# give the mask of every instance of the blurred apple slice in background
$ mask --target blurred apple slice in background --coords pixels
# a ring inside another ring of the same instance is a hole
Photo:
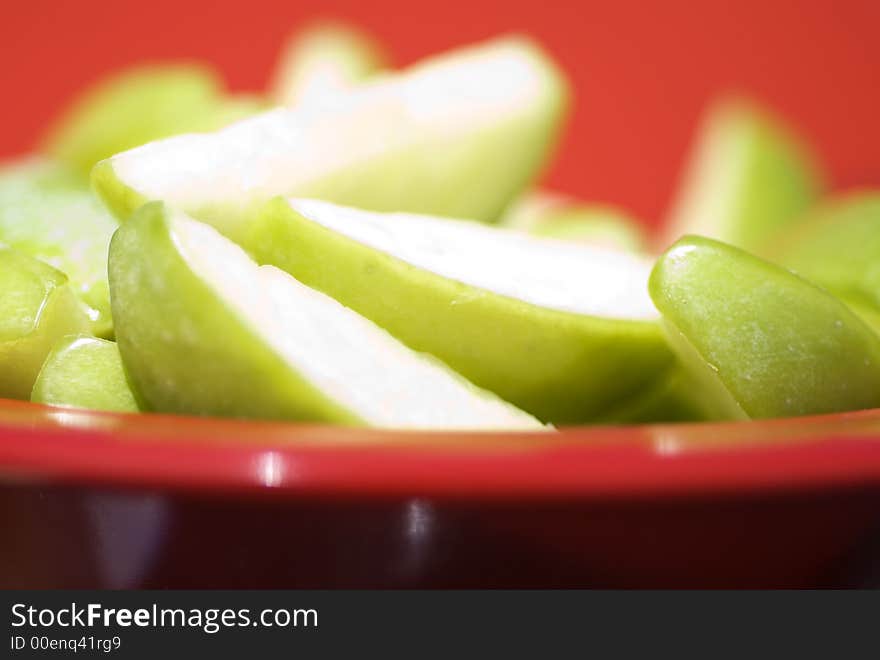
[[[86,88],[56,121],[45,139],[45,152],[86,177],[97,162],[118,152],[138,146],[153,140],[185,132],[213,130],[263,109],[265,104],[255,97],[246,95],[227,96],[217,73],[205,65],[176,63],[133,67],[109,76]]]
[[[349,24],[333,21],[323,21],[311,24],[291,36],[282,50],[271,87],[271,98],[279,105],[291,106],[322,99],[327,95],[346,90],[380,72],[388,67],[388,57],[379,43],[363,31]]]
[[[107,256],[110,239],[118,224],[86,186],[85,182],[67,169],[54,162],[40,158],[28,158],[0,166],[0,242],[47,263],[61,271],[69,278],[71,287],[86,305],[91,322],[91,333],[104,337],[111,336],[113,331],[107,280]]]
[[[157,203],[147,205],[117,231],[111,244],[109,268],[112,299],[119,348],[131,381],[148,408],[162,412],[332,422],[395,428],[444,429],[541,429],[539,422],[489,393],[481,391],[433,359],[415,353],[369,321],[273,267],[258,267],[243,250],[211,228]]]
[[[500,226],[528,232],[538,236],[575,241],[636,252],[644,251],[648,245],[644,227],[622,210],[610,205],[584,202],[563,194],[540,190],[527,192],[507,210],[499,222]]]
[[[184,135],[154,142],[98,163],[92,175],[94,187],[122,220],[148,199],[161,199],[212,225],[231,238],[238,239],[251,206],[278,195],[315,197],[380,211],[408,211],[495,221],[515,196],[540,172],[555,142],[567,103],[567,86],[560,72],[536,44],[523,37],[508,37],[429,59],[403,72],[328,98],[326,103],[306,104],[295,109],[278,109],[234,124],[216,133]]]
[[[696,139],[666,227],[662,249],[687,233],[706,236],[752,251],[760,251],[771,237],[795,224],[815,201],[822,187],[816,159],[805,143],[778,119],[753,103],[737,98],[726,98],[717,102],[708,110]]]
[[[137,412],[139,407],[128,384],[118,348],[115,343],[86,335],[70,335],[59,340],[51,350],[38,375],[31,394],[31,401],[51,405],[120,412]]]
[[[67,277],[61,272],[39,260],[7,247],[0,247],[0,397],[7,398],[28,399],[39,370],[54,343],[65,334],[87,332],[89,320],[80,302],[68,283]]]
[[[372,213],[319,201],[276,198],[256,218],[245,244],[259,262],[276,265],[377,323],[415,350],[432,354],[479,386],[489,390],[549,423],[571,423],[591,420],[613,404],[649,385],[673,361],[646,286],[652,262],[629,253],[536,237],[468,221],[412,215]]]
[[[781,264],[812,280],[836,294],[880,308],[880,191],[865,190],[834,197],[822,202],[800,225],[796,230],[780,235],[778,242],[766,251],[768,255]]]
[[[844,304],[827,292],[787,270],[718,241],[699,237],[685,237],[672,246],[657,262],[650,279],[651,296],[664,318],[672,346],[713,407],[708,416],[717,419],[772,418],[837,412],[880,407],[880,338]]]

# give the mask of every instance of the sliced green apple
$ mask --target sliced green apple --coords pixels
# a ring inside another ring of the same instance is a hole
[[[815,209],[796,231],[783,234],[777,243],[767,250],[767,254],[779,263],[839,295],[880,306],[880,191],[862,191],[831,199]]]
[[[97,162],[114,154],[159,138],[186,132],[212,130],[256,111],[256,104],[247,97],[241,99],[224,97],[221,80],[212,69],[193,64],[168,64],[133,68],[111,76],[88,88],[57,121],[46,140],[46,152],[86,176]]]
[[[272,84],[272,98],[280,105],[290,106],[319,100],[327,95],[348,89],[387,68],[388,59],[381,46],[370,36],[353,26],[336,22],[317,22],[294,34],[284,46]]]
[[[557,133],[567,99],[566,86],[558,70],[541,50],[525,38],[505,38],[425,61],[411,69],[337,95],[325,103],[308,104],[292,109],[277,109],[206,135],[185,135],[157,141],[101,162],[92,173],[93,184],[108,204],[123,220],[145,201],[159,198],[218,228],[233,239],[239,239],[253,203],[263,203],[277,195],[310,196],[375,210],[420,212],[493,221],[542,166]]]
[[[29,398],[34,381],[46,357],[55,341],[66,334],[84,332],[88,327],[88,320],[78,299],[68,284],[64,274],[39,260],[7,247],[0,247],[0,397],[25,399]]]
[[[254,222],[245,244],[259,262],[279,266],[306,284],[324,292],[385,328],[413,349],[432,354],[470,380],[551,424],[589,421],[620,400],[641,390],[668,366],[672,358],[646,289],[651,262],[638,256],[609,249],[547,239],[467,221],[413,215],[372,213],[319,201],[278,198],[267,204]]]
[[[115,234],[110,250],[109,273],[119,349],[134,387],[151,410],[226,416],[323,421],[399,428],[542,428],[539,422],[489,393],[481,391],[436,361],[411,351],[375,325],[330,298],[307,287],[274,267],[259,267],[241,249],[212,228],[156,203],[146,205]]]
[[[121,412],[138,412],[139,407],[128,384],[119,351],[115,343],[86,335],[72,335],[61,338],[54,346],[42,366],[31,393],[32,402],[52,405]]]
[[[691,376],[688,370],[677,364],[657,379],[652,386],[635,396],[624,400],[621,404],[602,415],[596,422],[607,424],[663,423],[708,421],[707,410],[711,409],[712,400],[706,401],[704,392]]]
[[[577,241],[635,252],[645,250],[647,243],[645,232],[641,225],[621,210],[609,205],[584,203],[565,195],[544,191],[533,191],[525,195],[512,205],[499,222],[500,226],[526,231],[539,236]]]
[[[837,297],[843,302],[877,334],[880,335],[880,309],[874,304],[865,302],[860,298],[841,296]]]
[[[70,283],[87,307],[87,312],[92,322],[91,333],[100,336],[112,336],[112,324],[106,269],[109,242],[117,223],[81,180],[67,169],[45,159],[31,158],[0,167],[0,242],[41,260],[64,272],[70,279]]]
[[[657,262],[650,279],[651,296],[664,318],[672,346],[703,392],[710,394],[713,408],[708,415],[713,418],[763,418],[839,412],[880,406],[880,339],[848,307],[827,292],[790,272],[729,245],[699,237],[685,237],[672,246]]]
[[[805,144],[777,119],[752,103],[737,99],[725,99],[712,106],[706,116],[689,160],[676,202],[668,219],[664,247],[685,234],[705,235],[752,251],[760,249],[769,237],[796,222],[815,200],[821,185],[815,160]]]

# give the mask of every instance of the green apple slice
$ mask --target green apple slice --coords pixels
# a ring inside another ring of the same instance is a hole
[[[86,90],[57,121],[46,139],[46,151],[60,161],[87,176],[95,163],[114,154],[156,139],[185,132],[211,130],[255,112],[257,104],[248,97],[227,99],[224,95],[220,78],[214,71],[201,65],[187,64],[168,64],[132,68],[104,79]]]
[[[65,168],[45,159],[31,158],[0,167],[0,242],[41,260],[64,272],[70,279],[70,283],[86,306],[92,325],[90,333],[104,337],[113,335],[106,270],[109,241],[118,224],[81,180]]]
[[[768,249],[767,254],[779,263],[839,295],[880,307],[880,191],[860,191],[829,200],[815,209],[796,231],[784,235],[776,245]]]
[[[817,166],[806,145],[778,120],[753,104],[739,99],[724,99],[709,110],[695,144],[667,226],[665,245],[669,245],[682,235],[697,234],[717,239],[752,251],[759,250],[770,236],[796,222],[814,201],[821,187]]]
[[[432,354],[470,380],[550,423],[572,423],[590,420],[618,401],[645,388],[672,360],[646,288],[651,265],[647,259],[614,250],[535,237],[474,222],[413,215],[372,213],[319,201],[277,198],[265,206],[253,224],[246,245],[258,261],[278,266],[306,284],[324,292],[385,328],[413,349]]]
[[[71,289],[64,274],[39,260],[7,247],[0,247],[0,397],[24,399],[29,398],[34,381],[46,357],[55,341],[66,334],[84,332],[88,327],[88,320],[77,297]]]
[[[554,141],[567,98],[566,87],[560,73],[536,45],[523,38],[505,38],[431,59],[409,70],[335,96],[324,103],[308,104],[292,109],[279,109],[239,122],[212,134],[179,136],[155,142],[105,160],[93,170],[93,184],[114,212],[123,220],[146,200],[163,199],[238,241],[253,203],[264,203],[278,194],[314,197],[375,210],[420,212],[495,221],[512,198],[537,174]]]
[[[115,343],[85,335],[70,335],[59,340],[52,349],[42,366],[31,393],[31,401],[51,405],[120,412],[139,412],[139,407],[128,384],[119,351]]]
[[[291,37],[283,48],[272,86],[272,98],[280,105],[290,106],[322,99],[328,95],[348,89],[387,68],[388,59],[381,46],[370,36],[353,26],[336,22],[319,22],[308,26]]]
[[[828,293],[791,272],[723,243],[699,237],[685,237],[670,248],[657,262],[650,279],[651,296],[664,318],[672,345],[703,391],[711,393],[714,404],[711,418],[765,418],[839,412],[880,406],[880,339],[848,307]]]
[[[704,402],[704,393],[685,368],[677,364],[661,377],[648,389],[636,396],[626,400],[620,405],[605,414],[597,421],[608,424],[661,423],[708,421],[706,412],[712,402]]]
[[[276,268],[257,266],[241,249],[212,228],[152,202],[116,232],[110,250],[109,273],[119,349],[135,389],[150,408],[157,411],[228,416],[321,421],[400,428],[540,429],[538,421],[486,392],[482,392],[434,360],[411,351],[375,325],[330,298],[303,285]]]
[[[837,296],[844,303],[876,333],[880,337],[880,309],[875,304],[869,303],[865,303],[863,299],[843,296]]]
[[[507,211],[499,222],[500,226],[526,231],[538,236],[576,241],[636,252],[645,251],[647,244],[645,232],[641,225],[621,210],[610,205],[584,203],[565,195],[544,191],[533,191],[523,196]]]

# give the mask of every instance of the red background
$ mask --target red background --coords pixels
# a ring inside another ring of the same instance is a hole
[[[232,89],[259,89],[266,83],[284,35],[306,17],[344,17],[363,25],[386,43],[398,64],[405,64],[429,53],[510,30],[526,30],[542,40],[571,76],[578,97],[558,159],[547,176],[548,184],[588,198],[625,204],[651,223],[660,218],[671,194],[696,120],[706,100],[715,92],[728,89],[744,90],[776,108],[812,140],[838,188],[880,182],[880,2],[872,0],[842,2],[746,0],[736,2],[624,0],[561,3],[484,0],[427,4],[397,0],[186,2],[179,0],[80,0],[73,2],[34,0],[12,4],[7,0],[0,21],[0,50],[4,64],[0,73],[4,120],[0,129],[0,156],[28,150],[50,118],[81,85],[118,66],[146,59],[197,58],[213,62],[224,72]]]

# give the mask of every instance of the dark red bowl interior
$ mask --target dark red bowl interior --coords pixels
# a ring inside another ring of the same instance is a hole
[[[220,587],[679,586],[850,586],[880,584],[880,413],[874,411],[829,417],[756,423],[565,430],[555,435],[404,433],[236,421],[103,415],[0,401],[0,522],[14,541],[0,544],[0,586]],[[394,0],[321,2],[118,2],[60,3],[38,0],[6,8],[0,27],[0,86],[8,96],[0,131],[0,155],[21,154],[35,145],[47,123],[82,84],[122,65],[147,60],[186,58],[215,62],[234,89],[261,89],[284,35],[303,18],[332,15],[357,21],[383,39],[401,65],[438,49],[512,30],[530,31],[545,43],[571,75],[578,103],[546,184],[587,198],[626,205],[652,225],[659,222],[669,201],[694,126],[707,99],[727,89],[750,93],[781,112],[817,147],[835,189],[880,183],[880,88],[875,81],[880,62],[878,2],[622,2],[550,4],[484,1],[426,6]]]

